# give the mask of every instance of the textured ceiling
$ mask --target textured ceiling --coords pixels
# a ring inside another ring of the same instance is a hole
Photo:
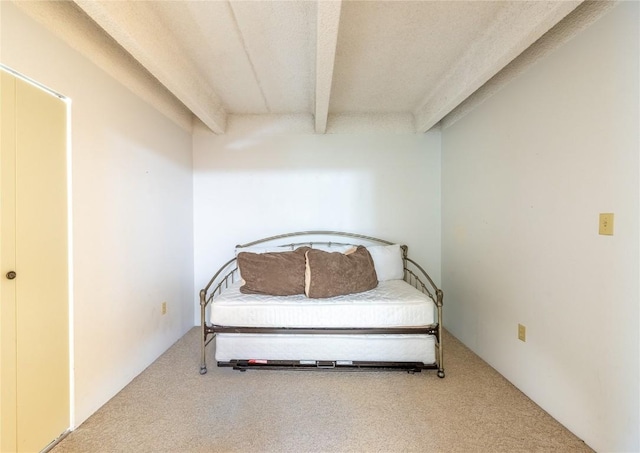
[[[430,91],[434,89],[450,67],[462,56],[469,45],[488,28],[505,4],[498,2],[402,2],[345,2],[342,8],[330,112],[413,112]]]
[[[316,131],[323,134],[333,118],[361,116],[399,118],[410,117],[414,131],[423,132],[429,129],[579,5],[581,1],[199,1],[111,1],[75,0],[76,4],[185,105],[191,112],[216,133],[225,133],[228,114],[310,114],[315,117]]]

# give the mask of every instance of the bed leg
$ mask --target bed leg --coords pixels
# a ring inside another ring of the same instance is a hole
[[[444,359],[443,348],[443,317],[442,313],[443,301],[443,291],[439,289],[436,292],[437,307],[438,317],[438,372],[437,374],[439,378],[444,378],[445,376],[443,360]]]
[[[205,300],[206,296],[204,289],[200,293],[201,319],[201,354],[200,375],[203,375],[207,373],[206,356],[206,336],[207,338],[206,325],[205,312],[206,304]]]

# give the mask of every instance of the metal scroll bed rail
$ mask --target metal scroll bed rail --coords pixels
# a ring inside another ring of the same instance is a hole
[[[238,279],[238,269],[235,257],[226,262],[214,275],[208,283],[200,292],[201,326],[201,359],[200,374],[207,373],[206,348],[216,334],[223,333],[272,334],[309,334],[374,335],[378,334],[431,335],[435,337],[436,345],[436,362],[432,364],[414,363],[380,362],[354,363],[347,367],[361,370],[373,368],[384,369],[406,369],[410,371],[419,371],[423,369],[436,369],[439,377],[444,378],[442,334],[442,320],[443,292],[420,265],[407,256],[408,248],[403,244],[402,249],[404,268],[404,281],[408,283],[426,295],[435,303],[437,322],[428,326],[414,327],[368,328],[270,328],[210,325],[206,320],[206,310],[215,297],[220,294]],[[301,246],[390,245],[395,243],[382,239],[358,234],[332,231],[303,231],[272,236],[236,246],[238,248],[259,245],[266,245],[292,249]],[[221,366],[232,366],[243,371],[250,368],[291,369],[310,369],[308,365],[273,361],[269,366],[250,364],[245,361],[233,361],[233,363],[217,363]],[[318,363],[313,369],[340,369],[335,363]],[[306,239],[299,242],[286,242],[291,238]]]

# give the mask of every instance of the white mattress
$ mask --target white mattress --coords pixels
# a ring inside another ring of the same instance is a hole
[[[266,360],[278,360],[375,361],[435,363],[435,337],[431,335],[289,335],[267,334],[218,334],[216,338],[215,357],[216,361],[247,360],[251,359]]]
[[[210,322],[217,325],[228,326],[259,327],[408,327],[429,325],[435,322],[434,303],[424,294],[402,280],[390,280],[382,282],[373,290],[361,293],[324,299],[309,299],[305,295],[279,296],[247,295],[240,292],[240,282],[236,282],[213,300],[210,315]]]

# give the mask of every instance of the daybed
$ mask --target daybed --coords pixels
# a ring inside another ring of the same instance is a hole
[[[382,239],[352,233],[313,231],[286,234],[266,238],[236,247],[236,256],[223,265],[200,292],[201,320],[201,375],[207,372],[206,356],[208,344],[215,338],[215,357],[218,366],[229,366],[239,370],[256,369],[346,370],[397,369],[418,372],[424,369],[435,369],[439,377],[444,378],[442,335],[442,316],[443,294],[423,268],[407,256],[407,248]],[[299,285],[301,265],[306,295],[295,291],[273,296],[254,291],[251,286],[257,280],[259,285],[279,285],[275,276],[291,263],[288,259],[296,261],[294,284]],[[322,297],[325,285],[360,285],[351,281],[367,280],[373,288],[365,291],[355,288],[356,293],[333,296],[334,287],[328,289],[330,297]],[[373,276],[352,278],[351,268],[332,268],[327,274],[325,268],[333,266],[335,259],[351,267],[353,260],[359,260],[367,270],[354,270],[359,275],[368,272],[371,260],[375,269]],[[255,269],[264,269],[266,259],[268,275],[256,275]],[[252,268],[252,260],[259,264]]]

